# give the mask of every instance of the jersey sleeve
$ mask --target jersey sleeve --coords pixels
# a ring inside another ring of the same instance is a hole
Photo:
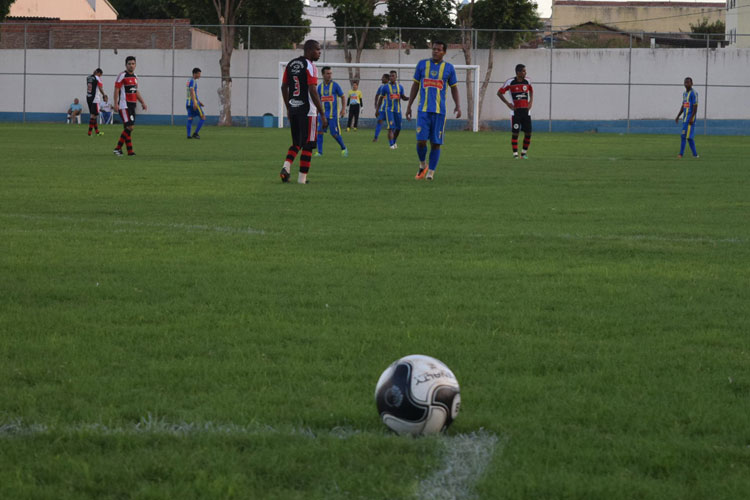
[[[308,61],[307,72],[308,85],[313,86],[317,85],[318,81],[317,75],[318,77],[317,69],[314,64]],[[320,89],[317,90],[320,92]]]
[[[449,73],[447,81],[448,85],[452,87],[457,85],[457,82],[458,84],[455,68],[451,63]]]
[[[512,79],[509,79],[500,87],[499,91],[501,94],[505,94],[510,88],[510,83]]]
[[[417,65],[415,69],[415,73],[414,74],[413,79],[415,82],[420,83],[424,76],[424,68],[425,66],[424,61],[420,61]]]
[[[123,83],[124,75],[125,73],[123,72],[119,74],[115,82],[115,87],[116,89],[120,89],[122,87]]]
[[[693,91],[689,99],[691,104],[693,105],[697,105],[698,103],[698,97],[697,92]]]
[[[100,77],[98,76],[96,76],[97,84],[99,88],[103,88],[103,83]]]
[[[338,83],[334,82],[335,84],[335,89],[334,91],[337,96],[345,96],[341,87]]]
[[[530,93],[533,93],[533,87],[530,81],[530,80],[527,79],[528,83],[528,88]]]
[[[380,87],[378,90],[378,95],[386,96],[388,93],[386,89],[388,87],[384,84],[380,86]]]

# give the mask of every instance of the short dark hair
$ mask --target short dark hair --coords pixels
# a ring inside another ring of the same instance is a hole
[[[359,81],[358,80],[354,80],[350,83],[352,83],[352,85],[357,84],[359,84]]]
[[[393,70],[392,69],[389,73],[389,75],[396,74],[396,75],[398,74],[397,71]]]
[[[686,76],[684,80],[690,80],[690,81],[692,85],[693,81],[692,77],[688,76],[687,78]]]
[[[103,74],[103,70],[101,68],[97,68],[96,70],[95,68],[94,74],[101,74],[99,75]]]
[[[313,39],[308,39],[305,43],[303,47],[305,52],[306,52],[315,48],[315,45],[320,45],[318,41]]]
[[[432,42],[432,45],[442,45],[443,51],[446,52],[447,52],[447,45],[444,41],[438,40],[436,40]]]
[[[515,71],[518,72],[523,70],[524,68],[525,70],[525,65],[523,64],[517,64],[515,68]]]
[[[126,65],[129,61],[136,61],[136,60],[135,56],[127,56],[125,60]]]
[[[388,73],[384,73],[381,78],[389,78],[389,74]]]
[[[325,66],[321,69],[321,73],[325,73],[325,71],[330,70],[331,70],[331,67],[329,66]]]
[[[201,73],[202,72],[200,68],[196,67],[194,69],[193,67],[192,73],[193,75],[197,73]]]

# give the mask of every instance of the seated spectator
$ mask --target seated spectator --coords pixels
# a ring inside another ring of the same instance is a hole
[[[111,104],[108,100],[108,96],[103,96],[103,101],[100,105],[100,122],[103,124],[112,124],[113,113],[112,115],[113,109]]]
[[[71,123],[75,119],[79,125],[81,122],[82,105],[79,103],[79,99],[75,98],[73,103],[71,104],[69,109],[67,112],[67,124]]]

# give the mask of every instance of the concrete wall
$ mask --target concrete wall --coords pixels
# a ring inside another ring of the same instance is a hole
[[[533,114],[535,120],[623,120],[628,119],[628,88],[630,92],[630,119],[671,119],[677,114],[681,100],[683,77],[692,76],[700,96],[699,117],[720,120],[750,120],[750,107],[743,104],[750,101],[750,49],[723,48],[707,49],[633,49],[632,53],[627,49],[537,49],[496,51],[494,59],[494,70],[482,109],[481,120],[508,120],[508,111],[495,95],[502,82],[513,75],[515,63],[525,63],[535,91]],[[26,50],[26,77],[24,78],[24,50],[0,50],[0,113],[21,113],[24,109],[28,113],[64,113],[74,98],[85,99],[85,77],[97,67],[103,68],[106,93],[112,95],[114,78],[124,67],[124,56],[135,55],[141,91],[149,106],[148,115],[184,116],[185,84],[194,66],[204,70],[199,85],[199,97],[205,103],[207,115],[218,115],[219,104],[217,90],[220,84],[219,51],[193,50],[155,50],[101,51],[93,50]],[[233,91],[233,113],[234,117],[278,115],[278,61],[287,61],[298,55],[298,50],[235,50],[232,63]],[[362,62],[413,64],[430,55],[428,50],[416,50],[408,54],[381,50],[365,52]],[[374,114],[373,100],[383,69],[362,70],[360,78],[365,104],[362,118],[372,118]],[[340,51],[328,50],[318,63],[319,68],[330,62],[344,61]],[[334,68],[334,77],[346,91],[349,87],[346,69]],[[408,95],[413,70],[403,69],[400,79]],[[451,50],[446,57],[451,63],[464,64],[462,52]],[[478,50],[474,62],[486,69],[488,51]],[[467,110],[466,84],[459,85],[464,118]],[[465,81],[465,72],[459,72],[459,80]],[[550,57],[552,53],[552,74],[550,79]],[[710,87],[705,87],[707,71]]]

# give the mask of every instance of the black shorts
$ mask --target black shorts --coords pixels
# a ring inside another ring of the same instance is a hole
[[[90,114],[94,115],[98,115],[99,113],[99,104],[93,101],[88,101],[87,99],[87,102]]]
[[[526,134],[531,134],[532,130],[532,124],[530,115],[527,113],[521,113],[519,114],[517,110],[512,117],[512,131],[515,135],[521,130]]]
[[[131,125],[131,126],[135,124],[136,114],[136,103],[127,103],[127,108],[120,108],[119,111],[120,116],[123,121],[123,125],[126,126]]]
[[[317,139],[317,116],[297,115],[291,115],[289,118],[293,145],[303,148],[309,143],[314,143]]]

